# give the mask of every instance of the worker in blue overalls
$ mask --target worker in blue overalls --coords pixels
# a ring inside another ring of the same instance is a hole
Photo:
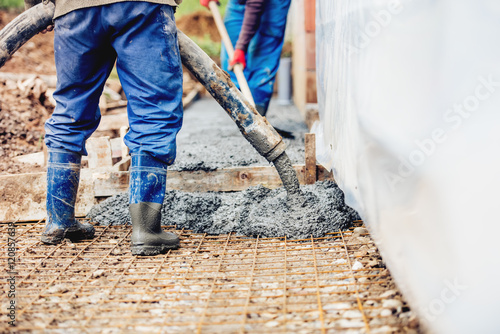
[[[161,231],[161,211],[166,189],[167,166],[173,163],[176,155],[176,136],[181,127],[183,114],[182,99],[182,69],[174,14],[176,6],[183,0],[135,1],[109,0],[82,1],[56,0],[54,20],[54,48],[57,73],[57,88],[53,95],[57,103],[55,110],[45,125],[45,142],[48,149],[47,190],[47,222],[41,238],[42,242],[50,244],[59,244],[64,238],[75,239],[93,238],[95,231],[93,225],[75,220],[75,205],[80,173],[81,156],[86,155],[85,142],[97,128],[101,118],[98,103],[106,81],[116,63],[116,69],[128,101],[127,109],[130,129],[125,138],[125,143],[129,147],[131,156],[130,183],[130,213],[133,227],[131,248],[134,255],[154,255],[180,246],[177,234]],[[26,1],[32,5],[38,1]]]
[[[233,59],[229,59],[224,45],[221,52],[221,65],[224,70],[229,72],[233,82],[239,87],[234,72],[229,71],[230,67],[237,63],[243,64],[244,72],[246,78],[258,111],[262,116],[266,115],[273,92],[273,88],[284,41],[287,15],[292,0],[229,0],[225,12],[224,22],[235,50]],[[200,0],[200,4],[208,8],[208,2],[218,0]]]

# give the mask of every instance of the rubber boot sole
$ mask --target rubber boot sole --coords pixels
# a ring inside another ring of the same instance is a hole
[[[69,232],[71,231],[66,232],[66,236],[65,237],[73,241],[75,241],[87,239],[93,239],[95,235],[95,230],[91,231],[79,231]]]
[[[43,233],[41,237],[41,241],[46,244],[56,245],[57,244],[61,243],[62,241],[65,237],[66,232],[62,229],[57,229],[49,233]]]
[[[275,127],[274,128],[278,133],[279,134],[284,138],[293,139],[295,139],[295,137],[293,133],[289,131]]]
[[[132,255],[147,256],[152,256],[165,253],[169,250],[179,249],[179,244],[174,244],[176,245],[158,245],[154,246],[140,245],[132,245],[131,248]]]
[[[54,245],[59,244],[66,238],[70,239],[72,241],[77,241],[87,239],[93,239],[95,235],[95,230],[93,227],[92,229],[72,231],[66,231],[63,229],[57,229],[49,233],[42,234],[41,239],[42,243]]]

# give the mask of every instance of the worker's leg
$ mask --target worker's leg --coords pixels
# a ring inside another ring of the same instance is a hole
[[[257,110],[263,115],[266,114],[273,91],[276,74],[279,66],[279,62],[283,45],[287,16],[291,0],[269,0],[266,5],[260,24],[258,31],[250,43],[247,52],[247,66],[244,71],[245,76],[247,80],[255,102]],[[236,45],[243,22],[245,6],[240,4],[238,0],[230,0],[226,9],[224,21],[233,46]],[[234,73],[228,70],[229,61],[227,51],[222,46],[221,57],[221,67],[230,74],[231,78],[238,88],[237,80]]]
[[[125,2],[109,6],[108,24],[115,26],[116,33],[113,37],[113,45],[117,53],[117,70],[128,100],[128,111],[130,130],[125,137],[126,143],[131,150],[132,164],[130,172],[130,211],[133,227],[131,251],[135,255],[154,255],[179,246],[178,235],[161,231],[161,210],[165,194],[167,166],[174,162],[176,154],[176,136],[182,125],[182,70],[173,8],[169,6],[153,4],[145,2]],[[127,14],[116,15],[118,10],[129,14],[133,19],[125,25]]]
[[[253,95],[258,110],[262,115],[266,114],[273,93],[275,80],[281,56],[285,33],[287,15],[291,0],[271,0],[267,3],[265,11],[262,17],[260,26],[256,34],[249,45],[247,55],[247,69],[252,72],[248,74],[248,83]]]
[[[106,80],[113,67],[116,56],[107,39],[106,33],[102,28],[100,22],[99,7],[90,8],[77,10],[55,20],[54,39],[54,51],[57,73],[57,88],[53,95],[57,103],[56,107],[51,117],[45,124],[45,141],[49,149],[63,149],[68,151],[86,155],[85,142],[96,129],[100,121],[100,114],[98,103]]]
[[[109,24],[114,24],[117,31],[114,36],[113,45],[118,55],[116,66],[128,103],[127,107],[130,129],[125,138],[125,142],[130,149],[130,153],[147,153],[168,165],[174,162],[176,155],[176,136],[182,125],[183,112],[182,99],[182,67],[178,45],[173,6],[161,5],[144,2],[125,2],[108,6],[114,8],[109,14]],[[122,21],[112,22],[115,8],[125,11],[134,19],[127,25],[123,25]]]
[[[232,43],[233,48],[236,44],[242,27],[245,9],[245,5],[239,3],[239,0],[229,0],[226,7],[225,11],[224,22],[227,31]],[[229,64],[230,60],[228,56],[227,51],[223,43],[222,42],[221,51],[221,68],[229,74],[232,82],[239,88],[239,85],[235,74],[233,71],[229,71]],[[248,71],[245,71],[245,76],[248,81]]]
[[[161,211],[166,189],[167,165],[145,152],[143,153],[132,153],[132,165],[130,171],[130,190],[129,207],[133,228],[131,239],[131,252],[135,255],[154,255],[163,253],[169,249],[174,249],[179,247],[179,238],[175,233],[161,231]]]
[[[94,228],[90,224],[76,222],[75,217],[75,205],[79,179],[81,155],[86,154],[85,141],[97,127],[100,119],[98,103],[105,81],[112,68],[115,57],[113,50],[105,47],[105,37],[99,29],[98,14],[92,9],[75,11],[55,20],[54,46],[57,75],[57,86],[54,96],[57,104],[52,116],[45,124],[45,140],[49,153],[47,175],[47,223],[41,239],[44,243],[58,244],[65,236],[72,239],[93,238]]]
[[[46,201],[47,213],[47,219],[46,226],[41,238],[42,242],[50,244],[59,244],[65,237],[74,240],[93,238],[94,234],[94,228],[91,224],[78,222],[75,218],[75,207],[77,191],[79,182],[81,155],[77,153],[61,150],[53,149],[49,151],[47,175],[47,197]]]

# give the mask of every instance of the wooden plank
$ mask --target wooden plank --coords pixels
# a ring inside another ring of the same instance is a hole
[[[304,28],[306,32],[315,32],[315,0],[305,0],[304,3],[304,13],[305,17],[304,24]]]
[[[0,203],[0,222],[25,221],[37,221],[46,217],[46,180],[47,176],[45,172],[39,173],[17,174],[0,176],[0,197],[2,200]],[[80,217],[85,216],[88,212],[98,201],[93,194],[93,171],[86,169],[82,169],[75,211],[76,215]]]
[[[128,171],[130,167],[131,163],[131,157],[129,156],[125,157],[127,158],[123,158],[113,166],[113,170],[116,171]]]
[[[46,83],[48,87],[53,88],[55,88],[57,84],[57,79],[56,75],[44,75],[28,73],[16,73],[4,72],[0,72],[0,79],[4,80],[8,80],[19,81],[19,80],[24,81],[29,79],[33,79],[37,77],[41,79]]]
[[[122,158],[122,145],[123,141],[121,137],[117,137],[115,138],[111,138],[110,141],[111,148],[112,154],[112,158]]]
[[[122,171],[120,172],[94,173],[93,184],[93,195],[96,197],[109,197],[119,193],[124,192],[128,190],[129,182],[129,171]]]
[[[200,93],[204,88],[205,87],[200,84],[196,84],[190,92],[182,99],[183,107],[184,109],[188,108],[191,104],[199,98],[200,94]]]
[[[317,84],[316,71],[308,70],[307,70],[305,74],[306,76],[306,104],[309,103],[318,103],[317,96]]]
[[[316,68],[316,42],[315,33],[313,32],[307,32],[305,36],[306,49],[305,51],[306,55],[305,62],[306,70],[315,72]]]
[[[127,159],[125,158],[129,157],[129,150],[128,146],[126,146],[124,138],[128,131],[129,127],[127,126],[122,126],[120,129],[121,148],[121,154],[122,160]]]
[[[86,143],[86,146],[88,154],[88,165],[90,169],[95,168],[110,167],[113,165],[112,158],[112,152],[111,145],[109,137],[105,136],[106,137],[97,137],[89,138]]]
[[[2,200],[0,203],[0,221],[5,221],[9,222],[18,220],[22,221],[39,220],[45,218],[46,184],[46,173],[32,173],[26,174],[5,175],[0,177],[0,197]]]
[[[244,167],[226,168],[213,171],[169,171],[167,178],[167,189],[172,189],[190,192],[220,191],[224,192],[245,190],[249,187],[261,184],[269,188],[275,188],[283,186],[274,167],[270,166],[262,167]],[[0,176],[0,222],[25,221],[36,221],[42,219],[46,216],[45,206],[46,196],[46,173],[32,173],[30,174],[17,174]],[[75,211],[78,217],[85,216],[92,207],[104,198],[126,191],[128,187],[129,173],[125,171],[118,172],[97,172],[91,169],[82,169]],[[318,165],[317,179],[321,181],[326,180],[333,180],[332,173]],[[294,165],[299,181],[304,185],[305,165]]]
[[[315,122],[320,121],[319,117],[318,104],[316,103],[307,103],[305,107],[305,123],[310,131]]]
[[[305,136],[305,174],[304,178],[305,184],[315,184],[317,176],[316,169],[316,152],[315,133],[306,133]]]
[[[19,162],[30,164],[34,164],[42,166],[44,166],[45,157],[43,151],[39,152],[33,153],[13,157],[13,160]]]
[[[262,185],[272,189],[281,187],[282,183],[277,172],[274,167],[268,166],[261,167],[235,167],[219,169],[214,171],[168,171],[167,176],[167,189],[172,190],[177,190],[189,192],[200,192],[215,191],[220,192],[241,191],[253,186]],[[94,180],[94,195],[100,197],[111,196],[127,190],[129,180],[127,171],[123,172],[102,173]],[[328,180],[334,180],[332,173],[328,171],[323,167],[318,165],[316,169],[317,171],[315,180],[321,181]],[[294,165],[300,183],[305,184],[306,165]]]

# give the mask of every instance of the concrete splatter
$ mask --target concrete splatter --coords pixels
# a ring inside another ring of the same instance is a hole
[[[162,225],[176,225],[180,229],[184,228],[199,233],[216,234],[226,234],[232,232],[238,235],[253,237],[257,236],[266,237],[279,237],[286,236],[292,239],[299,239],[323,236],[327,233],[349,228],[354,220],[359,219],[358,213],[344,203],[344,194],[334,182],[326,181],[300,187],[306,200],[299,203],[290,204],[287,200],[287,194],[284,188],[280,188],[271,190],[262,186],[252,187],[242,192],[224,193],[213,192],[201,193],[190,193],[178,191],[167,191],[162,211]],[[101,225],[115,225],[130,224],[130,216],[128,212],[128,193],[123,193],[109,198],[91,209],[87,217]]]

